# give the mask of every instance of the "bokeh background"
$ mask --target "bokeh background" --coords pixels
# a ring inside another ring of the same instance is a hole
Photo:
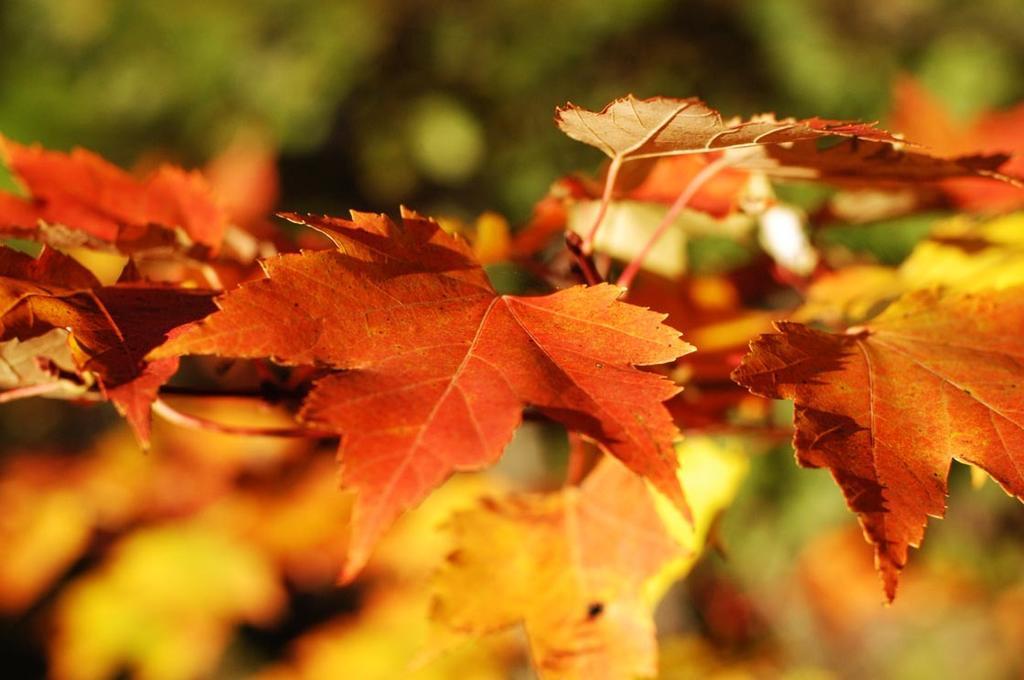
[[[572,169],[596,165],[595,153],[561,136],[552,124],[552,109],[568,100],[593,108],[623,94],[701,96],[728,115],[773,110],[786,115],[884,119],[894,76],[910,71],[961,115],[1019,100],[1024,94],[1020,68],[1024,53],[1024,9],[1017,0],[890,0],[851,3],[839,0],[689,1],[492,0],[484,3],[426,0],[353,0],[289,2],[262,0],[186,0],[171,7],[158,0],[5,0],[0,11],[0,129],[12,138],[60,148],[83,144],[125,165],[158,151],[198,165],[242,134],[260,134],[280,150],[284,207],[390,209],[399,203],[471,214],[490,208],[520,221],[554,178]]]
[[[40,142],[53,149],[84,145],[129,168],[160,158],[201,167],[240,139],[255,140],[277,155],[280,208],[329,212],[357,209],[395,212],[397,205],[468,219],[491,209],[520,225],[554,180],[572,170],[598,168],[598,153],[563,137],[552,124],[553,108],[569,100],[593,109],[627,92],[702,97],[727,114],[772,111],[787,115],[885,120],[894,78],[911,73],[961,118],[1024,100],[1024,5],[1018,0],[753,0],[600,0],[491,0],[484,2],[424,0],[179,0],[5,0],[0,6],[0,132],[20,142]],[[716,532],[716,548],[672,594],[662,616],[666,677],[1002,678],[1019,677],[1024,646],[1024,511],[990,483],[975,490],[965,469],[954,466],[950,516],[935,523],[894,607],[884,608],[867,547],[826,473],[796,469],[786,444],[753,458],[749,481]],[[301,633],[354,607],[352,597],[322,590],[299,597],[291,615],[274,627],[236,631],[217,677],[240,677],[279,657]],[[114,419],[14,404],[0,407],[4,458],[29,446],[86,445]],[[3,618],[0,641],[5,677],[35,677],[46,671],[42,613],[59,586],[38,604]],[[64,581],[92,565],[86,559]]]

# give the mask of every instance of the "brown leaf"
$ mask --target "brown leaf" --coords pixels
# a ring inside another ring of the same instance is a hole
[[[838,136],[896,143],[898,139],[871,124],[815,118],[800,120],[789,118],[778,120],[771,114],[764,114],[745,121],[737,119],[723,121],[721,114],[697,98],[680,99],[665,97],[642,99],[629,95],[611,102],[599,112],[589,111],[570,103],[556,110],[555,119],[561,130],[572,138],[600,149],[611,158],[619,157],[628,160],[689,153],[700,153],[739,147],[802,141]]]
[[[1020,186],[1020,180],[999,171],[1008,159],[1007,154],[975,155],[941,158],[899,144],[863,140],[855,138],[822,149],[815,141],[800,142],[790,145],[766,147],[756,154],[738,161],[737,166],[750,170],[758,170],[776,178],[825,181],[846,186],[900,186],[943,181],[956,178],[983,178]]]
[[[570,104],[556,110],[556,122],[569,137],[599,148],[614,161],[610,173],[615,174],[619,163],[674,155],[723,151],[736,154],[732,166],[785,178],[814,179],[861,185],[913,184],[967,177],[994,179],[1020,186],[1017,178],[998,172],[1008,158],[1005,154],[960,156],[953,158],[936,158],[871,123],[822,119],[776,119],[773,114],[762,114],[749,119],[724,121],[719,113],[697,98],[679,99],[660,97],[640,100],[630,95],[612,102],[597,113]],[[829,138],[847,138],[837,145],[821,148],[819,144]]]

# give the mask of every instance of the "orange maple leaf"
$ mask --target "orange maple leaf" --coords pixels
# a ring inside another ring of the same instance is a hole
[[[759,336],[732,378],[760,396],[792,399],[796,405],[794,445],[800,465],[829,468],[854,512],[858,513],[867,539],[875,545],[876,560],[888,599],[894,598],[899,574],[907,560],[908,546],[920,546],[928,516],[940,517],[944,514],[949,466],[954,457],[983,468],[1011,494],[1024,499],[1024,408],[1024,342],[1020,332],[1024,319],[1024,291],[1020,287],[998,291],[952,295],[921,291],[905,295],[867,326],[841,334],[824,333],[793,322],[777,322],[778,333]]]
[[[108,243],[131,241],[153,226],[162,231],[180,228],[195,242],[214,250],[218,249],[227,222],[225,212],[216,201],[201,174],[166,165],[159,167],[144,180],[139,180],[92,152],[77,147],[68,154],[44,149],[38,145],[24,146],[0,137],[0,151],[12,172],[26,188],[31,198],[26,199],[0,192],[0,229],[33,235],[41,222],[68,227]]]
[[[526,405],[600,442],[634,471],[644,476],[682,508],[686,506],[677,477],[673,442],[680,436],[662,402],[679,391],[670,380],[634,367],[668,362],[693,349],[662,323],[663,315],[616,301],[622,290],[613,286],[577,287],[538,297],[498,296],[466,244],[440,230],[435,222],[405,211],[400,226],[381,215],[354,213],[352,222],[336,218],[287,216],[324,232],[338,249],[277,257],[264,261],[267,278],[238,287],[217,301],[222,310],[152,353],[154,359],[190,354],[273,358],[285,364],[318,364],[341,370],[320,380],[305,401],[301,416],[308,425],[344,434],[340,452],[343,484],[357,491],[352,540],[342,579],[352,580],[368,558],[372,545],[401,512],[415,505],[455,471],[479,469],[497,461],[519,423]]]

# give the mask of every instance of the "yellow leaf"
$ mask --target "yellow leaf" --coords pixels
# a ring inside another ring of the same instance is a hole
[[[509,254],[510,245],[509,226],[507,221],[502,215],[492,212],[485,212],[478,217],[475,223],[475,237],[472,243],[474,255],[481,264],[489,264],[507,259]]]
[[[848,267],[816,281],[808,290],[806,303],[792,316],[797,321],[819,321],[833,325],[848,325],[858,323],[876,315],[903,293],[918,289],[941,288],[962,292],[1003,289],[1024,284],[1024,237],[1020,236],[1024,227],[1024,215],[1018,214],[999,218],[986,223],[975,224],[965,219],[951,219],[939,225],[933,235],[946,240],[929,240],[919,243],[904,262],[897,268],[869,265]]]
[[[506,667],[511,657],[510,639],[497,639],[475,644],[465,644],[432,657],[424,665],[413,662],[429,631],[428,600],[423,591],[406,588],[379,593],[364,604],[358,617],[343,618],[332,622],[301,637],[293,646],[291,663],[277,665],[262,672],[252,680],[317,680],[335,678],[351,678],[361,680],[391,680],[397,678],[412,680],[501,680],[508,677]]]
[[[746,459],[738,449],[723,449],[709,440],[696,440],[683,448],[679,473],[692,505],[694,525],[689,527],[671,503],[649,488],[644,481],[611,459],[604,460],[579,488],[569,487],[552,494],[522,494],[484,501],[478,508],[456,514],[450,523],[458,546],[435,581],[434,619],[465,635],[481,635],[524,622],[534,662],[543,678],[623,678],[656,673],[657,651],[652,611],[667,586],[690,568],[699,553],[713,517],[730,501],[746,468]]]

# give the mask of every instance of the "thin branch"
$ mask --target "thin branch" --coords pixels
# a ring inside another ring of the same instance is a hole
[[[585,252],[583,242],[580,236],[576,232],[568,231],[565,236],[566,244],[567,248],[574,258],[585,280],[588,285],[596,285],[605,281],[598,271],[591,255]]]
[[[225,398],[258,399],[272,403],[276,403],[288,399],[300,399],[305,396],[308,390],[297,389],[291,390],[274,385],[266,388],[245,388],[220,390],[195,387],[164,385],[158,391],[163,395],[202,398]]]
[[[42,383],[15,388],[6,391],[0,392],[0,404],[24,398],[36,396],[44,395],[62,388],[61,382],[55,382]]]
[[[216,422],[202,417],[184,413],[174,408],[162,399],[157,398],[153,405],[153,410],[157,415],[174,424],[191,429],[204,430],[233,435],[291,438],[337,438],[338,434],[300,427],[288,428],[266,428],[230,425]]]

